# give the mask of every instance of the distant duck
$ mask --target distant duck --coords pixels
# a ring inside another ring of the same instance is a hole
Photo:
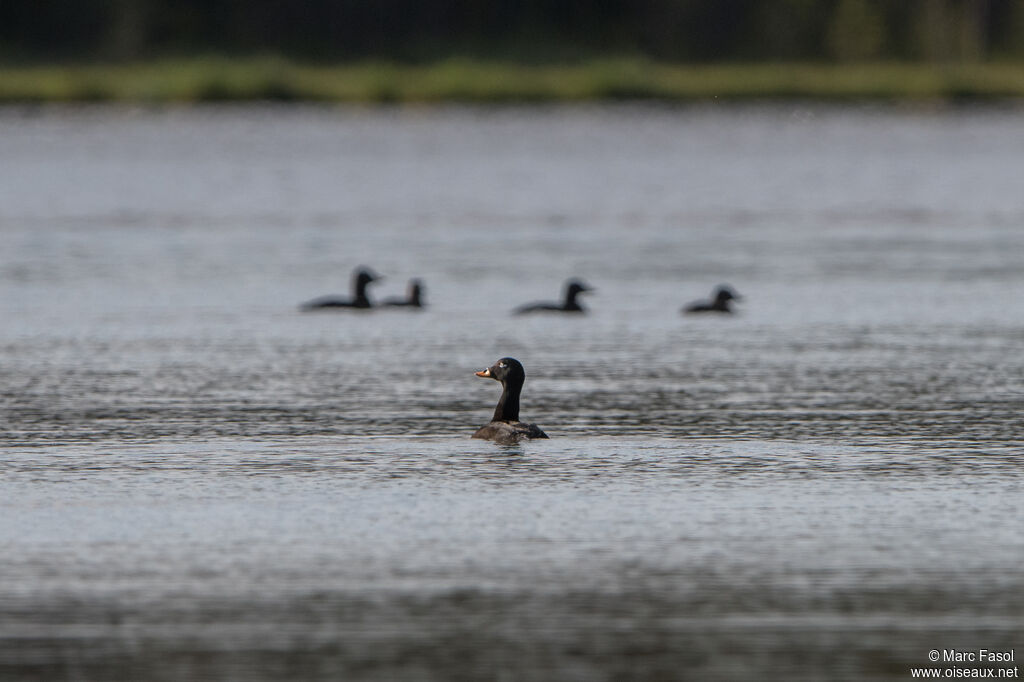
[[[687,314],[712,312],[719,313],[733,313],[730,301],[743,299],[729,287],[724,285],[716,288],[714,294],[713,300],[705,301],[697,301],[686,306],[682,311]]]
[[[495,379],[501,383],[503,390],[494,412],[491,422],[479,429],[473,434],[473,438],[492,440],[500,444],[514,444],[523,439],[545,439],[549,437],[535,424],[519,422],[520,395],[525,378],[525,369],[516,359],[506,357],[499,360],[489,368],[476,372],[476,376]]]
[[[392,307],[407,307],[421,309],[425,306],[422,296],[424,289],[422,282],[418,279],[413,279],[409,281],[406,298],[389,298],[384,300],[382,305]]]
[[[591,287],[577,279],[571,279],[566,282],[565,287],[564,301],[560,303],[550,302],[537,302],[524,305],[514,309],[514,314],[521,314],[537,312],[556,312],[583,313],[587,311],[577,300],[578,294],[594,291]]]
[[[369,309],[373,307],[366,291],[368,285],[383,278],[367,268],[362,267],[356,269],[353,273],[352,285],[353,297],[349,298],[334,296],[326,296],[314,299],[299,306],[304,311],[314,311],[332,309]]]

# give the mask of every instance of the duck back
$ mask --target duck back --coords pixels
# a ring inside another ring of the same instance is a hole
[[[473,438],[488,440],[501,444],[515,444],[524,439],[545,439],[550,438],[534,423],[498,421],[493,421],[479,429],[473,434]]]

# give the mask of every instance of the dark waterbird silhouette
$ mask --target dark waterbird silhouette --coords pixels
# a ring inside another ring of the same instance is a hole
[[[418,309],[422,309],[425,305],[422,297],[424,289],[421,279],[413,279],[409,281],[406,298],[389,298],[384,300],[382,305],[392,307],[408,307]]]
[[[525,369],[516,359],[506,357],[499,360],[489,368],[476,372],[476,376],[495,379],[502,384],[502,393],[490,423],[480,428],[473,434],[473,438],[492,440],[500,444],[514,444],[523,439],[549,438],[536,424],[519,422],[520,395],[525,378]]]
[[[369,309],[374,307],[367,295],[367,288],[370,283],[383,279],[367,267],[360,267],[353,272],[352,287],[353,294],[351,298],[336,296],[326,296],[317,298],[302,304],[300,308],[304,311],[314,311],[336,309]]]
[[[728,286],[723,285],[716,288],[714,292],[714,298],[711,300],[697,301],[690,304],[683,308],[683,312],[688,314],[699,313],[733,313],[730,302],[734,300],[742,300],[742,298]]]
[[[558,312],[583,313],[587,310],[577,301],[578,294],[594,291],[591,287],[577,279],[569,279],[565,285],[564,301],[560,303],[550,302],[537,302],[526,304],[515,309],[514,314],[520,314],[539,312]]]

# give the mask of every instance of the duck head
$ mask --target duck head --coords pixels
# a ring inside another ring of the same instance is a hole
[[[566,283],[565,294],[565,307],[568,309],[578,309],[582,310],[576,300],[579,293],[592,292],[594,289],[582,281],[577,279],[571,279]]]
[[[483,370],[476,372],[476,376],[495,379],[503,384],[509,383],[521,385],[525,379],[525,371],[522,365],[515,359],[510,357],[506,357],[499,360],[489,367]]]
[[[355,271],[353,280],[354,286],[358,289],[365,288],[369,283],[383,279],[380,275],[365,267],[360,267]]]
[[[719,304],[723,304],[733,300],[742,300],[742,297],[740,296],[728,286],[720,286],[716,289],[715,302]]]
[[[593,291],[593,288],[581,280],[577,279],[571,279],[566,284],[566,292],[568,297],[575,297],[577,294],[587,292]]]

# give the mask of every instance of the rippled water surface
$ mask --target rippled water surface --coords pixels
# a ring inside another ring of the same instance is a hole
[[[908,111],[881,109],[623,107],[428,109],[241,108],[0,110],[0,679],[808,679],[907,679],[931,649],[1024,649],[1024,534],[1021,530],[1024,414],[1024,121],[1019,110]],[[472,374],[505,354],[527,366],[522,415],[552,437],[505,448],[468,438],[490,415],[501,388]],[[370,296],[399,296],[412,276],[426,280],[427,310],[301,314],[297,304],[321,294],[346,293],[351,270],[362,263],[385,275]],[[569,275],[592,283],[587,316],[510,316],[516,304],[557,297]],[[734,316],[681,316],[679,308],[726,281],[744,296]]]

